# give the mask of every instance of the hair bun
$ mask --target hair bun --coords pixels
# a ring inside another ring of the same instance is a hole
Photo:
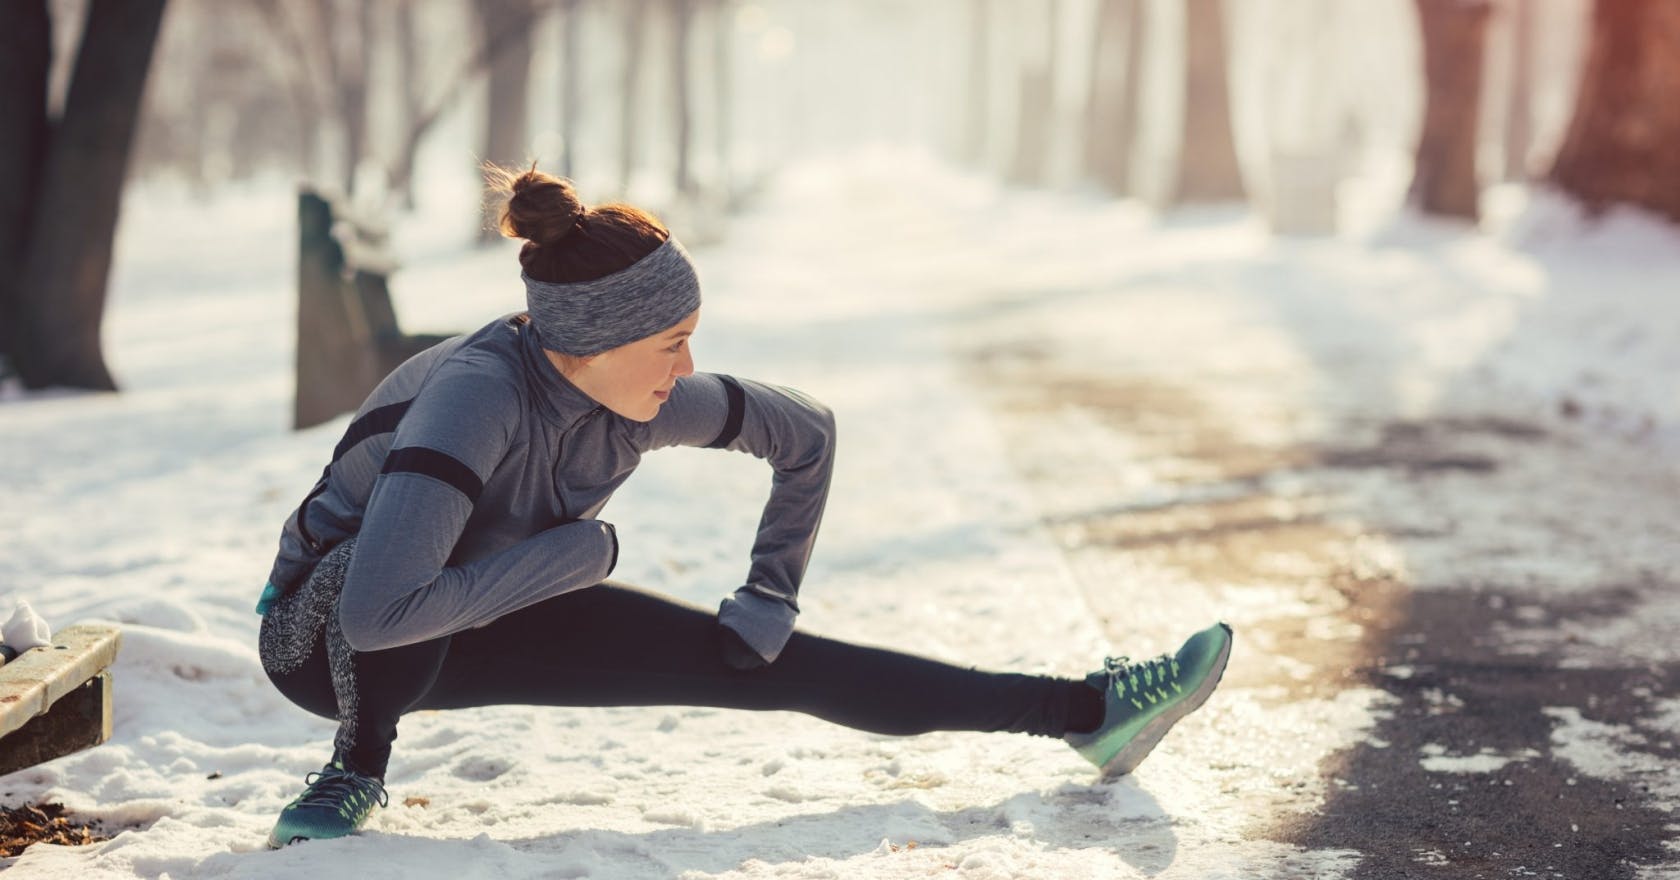
[[[537,170],[534,162],[530,169],[518,174],[494,165],[487,166],[486,172],[492,189],[504,195],[506,200],[500,213],[498,229],[505,236],[524,239],[542,247],[552,246],[564,240],[587,214],[589,210],[578,197],[571,181]]]

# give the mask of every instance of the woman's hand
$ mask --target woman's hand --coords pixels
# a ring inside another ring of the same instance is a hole
[[[766,667],[768,663],[737,633],[728,627],[720,624],[718,628],[724,662],[733,669],[747,671]]]
[[[788,601],[767,596],[752,586],[743,586],[721,602],[717,620],[725,635],[721,640],[724,661],[735,669],[754,669],[769,665],[775,661],[793,632],[798,610]]]

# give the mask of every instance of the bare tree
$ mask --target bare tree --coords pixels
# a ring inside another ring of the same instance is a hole
[[[35,207],[38,175],[43,165],[49,138],[48,95],[51,60],[51,22],[46,0],[15,2],[0,8],[0,125],[8,134],[0,139],[0,377],[6,375],[21,334],[15,281],[21,273]]]
[[[1229,98],[1228,55],[1223,0],[1188,0],[1186,11],[1186,71],[1181,156],[1172,203],[1181,204],[1242,200],[1246,194],[1236,153]]]
[[[57,385],[104,390],[117,388],[103,358],[101,330],[116,224],[144,87],[164,8],[164,0],[90,0],[62,116],[53,121],[46,115],[46,68],[50,61],[50,17],[45,0],[0,4],[0,38],[7,75],[0,89],[0,118],[6,130],[5,169],[0,175],[0,259],[8,259],[16,270],[0,276],[0,291],[15,280],[15,289],[0,298],[4,350],[27,387],[36,388]]]
[[[969,0],[969,38],[965,128],[959,152],[964,161],[979,165],[986,153],[990,121],[989,106],[991,91],[989,75],[991,67],[991,0]]]
[[[537,19],[548,7],[543,4],[530,6],[529,15],[507,18],[496,31],[482,35],[477,43],[475,52],[452,74],[443,79],[444,87],[434,98],[422,105],[424,109],[412,117],[407,131],[403,134],[391,174],[393,189],[404,189],[411,185],[419,146],[444,114],[456,104],[507,45],[522,39],[526,40]]]
[[[624,4],[624,63],[621,82],[620,153],[620,192],[628,192],[637,162],[638,146],[638,120],[640,73],[644,62],[646,35],[646,0],[627,0]]]
[[[1021,72],[1015,153],[1009,176],[1012,181],[1028,184],[1040,183],[1045,177],[1055,117],[1055,68],[1058,51],[1059,0],[1048,0],[1041,23],[1045,34],[1044,54],[1028,51]]]
[[[1095,31],[1086,117],[1085,152],[1085,171],[1116,195],[1130,195],[1133,191],[1130,179],[1140,106],[1144,15],[1142,0],[1101,0]]]
[[[1674,95],[1680,80],[1680,4],[1661,0],[1600,0],[1594,8],[1591,38],[1575,112],[1551,171],[1550,180],[1596,209],[1617,201],[1638,205],[1680,221],[1680,102]]]
[[[714,27],[715,127],[719,190],[727,196],[733,192],[731,128],[733,124],[733,69],[732,37],[733,25],[730,0],[714,0]]]
[[[1476,169],[1476,152],[1486,28],[1491,10],[1488,0],[1415,0],[1421,26],[1426,94],[1426,108],[1408,200],[1424,213],[1478,220],[1480,187]]]
[[[564,0],[562,7],[562,42],[560,64],[560,93],[561,97],[560,120],[562,147],[559,169],[561,175],[570,179],[576,172],[576,151],[582,135],[581,125],[582,117],[582,0]]]
[[[412,131],[425,112],[424,101],[421,85],[421,52],[414,4],[400,0],[393,0],[392,5],[395,18],[395,46],[397,50],[399,131]],[[401,180],[393,179],[393,189],[400,201],[401,209],[411,212],[416,206],[412,172],[401,175]],[[414,156],[409,155],[398,158],[397,164],[412,168]],[[412,150],[412,145],[405,139],[404,147]]]
[[[522,163],[529,153],[528,110],[532,45],[529,26],[536,18],[535,0],[477,0],[474,8],[480,31],[480,43],[488,43],[496,34],[509,34],[489,63],[488,104],[482,160],[508,166]],[[492,214],[495,208],[486,205],[485,222],[480,224],[479,239],[481,243],[500,240]]]
[[[278,0],[249,0],[267,24],[267,31],[279,44],[280,51],[273,54],[272,70],[283,84],[295,119],[297,159],[298,168],[306,179],[317,179],[319,175],[318,150],[322,140],[322,123],[326,115],[319,95],[321,88],[315,80],[314,70],[319,64],[308,40],[304,38],[299,24]]]
[[[367,96],[370,77],[373,3],[361,2],[348,10],[336,0],[316,0],[312,3],[285,3],[280,0],[250,0],[268,22],[270,32],[282,42],[285,63],[279,65],[300,123],[300,147],[305,175],[312,178],[336,172],[338,185],[347,193],[354,191],[356,169],[364,157],[367,138]],[[318,172],[324,134],[335,131],[340,138],[336,167]]]
[[[693,117],[690,84],[691,49],[693,25],[695,14],[695,0],[672,0],[674,50],[672,63],[676,150],[675,188],[678,195],[692,195],[695,189],[691,163]]]
[[[1534,0],[1507,0],[1509,37],[1511,49],[1506,114],[1503,136],[1504,156],[1503,178],[1510,181],[1527,179],[1529,173],[1530,154],[1533,146],[1533,109],[1535,90],[1534,54],[1538,33],[1536,25],[1537,18]]]
[[[341,162],[343,188],[345,193],[354,193],[359,165],[366,154],[368,85],[370,74],[372,46],[375,34],[372,22],[373,3],[359,1],[348,12],[333,0],[317,0],[313,23],[318,30],[317,39],[325,49],[328,76],[342,137]]]

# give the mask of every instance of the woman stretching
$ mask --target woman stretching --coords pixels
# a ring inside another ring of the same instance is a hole
[[[302,708],[338,722],[332,758],[281,813],[268,844],[349,835],[386,799],[383,780],[399,720],[406,712],[504,704],[564,706],[688,705],[802,712],[856,729],[899,736],[942,730],[995,731],[1062,737],[1109,776],[1132,771],[1172,724],[1202,703],[1217,684],[1230,653],[1231,629],[1220,623],[1195,634],[1174,654],[1135,664],[1112,659],[1083,680],[988,672],[795,632],[796,597],[825,506],[835,449],[831,411],[795,390],[695,370],[688,345],[700,318],[701,288],[687,253],[653,216],[627,205],[583,206],[571,183],[532,169],[520,174],[491,168],[492,183],[505,198],[500,230],[525,241],[519,255],[529,309],[432,347],[393,370],[361,405],[320,479],[286,523],[261,601],[260,657],[274,686]],[[672,445],[730,449],[764,458],[775,472],[744,583],[714,612],[609,580],[619,552],[613,527],[596,516],[646,452]]]

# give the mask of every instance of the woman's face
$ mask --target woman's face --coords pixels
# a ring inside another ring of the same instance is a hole
[[[674,326],[653,335],[583,359],[570,369],[562,369],[567,378],[582,391],[613,412],[630,419],[643,422],[651,420],[667,398],[677,378],[692,374],[694,369],[689,340],[698,325],[699,313],[697,309]]]

